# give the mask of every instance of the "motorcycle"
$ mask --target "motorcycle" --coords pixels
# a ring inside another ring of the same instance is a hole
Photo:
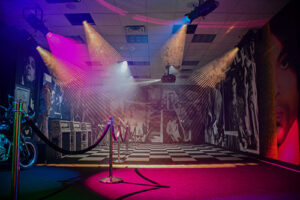
[[[12,153],[13,132],[13,126],[14,114],[12,101],[10,101],[8,108],[5,107],[0,105],[1,111],[2,111],[0,115],[0,162],[3,162],[8,161]],[[29,137],[25,137],[25,131],[29,128],[24,118],[24,115],[22,115],[21,123],[20,144],[20,167],[23,169],[29,168],[35,165],[35,164],[37,160],[37,146],[35,142],[30,138]]]

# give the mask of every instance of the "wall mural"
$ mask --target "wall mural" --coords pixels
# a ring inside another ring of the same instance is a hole
[[[29,100],[26,104],[23,105],[23,109],[27,111],[29,106],[32,110],[33,110],[37,111],[38,107],[38,103],[37,98],[39,90],[39,77],[40,77],[39,73],[43,64],[40,61],[39,55],[37,53],[35,49],[36,44],[34,40],[30,37],[28,35],[28,33],[27,33],[23,31],[19,33],[24,37],[20,37],[25,40],[23,40],[22,46],[19,50],[18,55],[18,61],[16,71],[16,81],[17,87],[22,87],[30,91],[30,95]],[[28,36],[30,39],[26,40],[26,38],[22,38]]]
[[[207,103],[205,123],[205,142],[212,144],[223,146],[225,141],[224,134],[224,130],[223,109],[223,101],[222,88],[221,84],[217,84],[215,88],[207,88]]]
[[[135,94],[132,98],[121,101],[117,99],[110,101],[111,112],[114,115],[116,123],[120,123],[128,125],[130,129],[129,142],[148,142],[171,143],[204,143],[205,123],[206,123],[205,119],[208,115],[205,109],[207,109],[207,105],[204,93],[208,92],[209,90],[196,86],[166,86],[154,85],[152,86],[144,86],[137,88]],[[198,97],[203,95],[203,99]]]
[[[259,154],[259,133],[258,110],[257,96],[256,77],[255,49],[255,43],[253,39],[252,41],[245,45],[236,55],[224,82],[224,108],[225,130],[224,146],[230,149],[243,151]]]
[[[300,33],[299,28],[299,21],[296,16],[298,11],[294,0],[292,1],[264,27],[258,34],[258,39],[257,43],[259,47],[260,54],[258,54],[257,61],[261,69],[260,74],[269,73],[269,79],[264,81],[270,83],[270,87],[264,89],[260,93],[262,105],[261,109],[263,113],[262,121],[268,119],[269,123],[264,123],[265,127],[262,127],[263,133],[263,156],[298,165],[300,164],[299,114],[299,85],[300,66],[299,57],[299,37]],[[263,104],[266,100],[270,106]],[[261,85],[266,84],[260,82]]]
[[[18,30],[18,34],[19,38],[18,42],[23,45],[19,45],[15,59],[17,60],[16,64],[14,93],[12,93],[16,100],[23,103],[22,109],[26,112],[32,113],[35,112],[34,120],[36,120],[39,114],[39,93],[40,89],[39,86],[40,80],[41,74],[40,76],[41,71],[44,66],[35,48],[37,44],[33,38],[29,34],[29,33],[23,30],[22,31]],[[33,136],[31,128],[28,128],[23,131],[27,137]]]

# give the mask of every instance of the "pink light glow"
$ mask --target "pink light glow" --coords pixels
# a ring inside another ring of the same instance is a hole
[[[147,22],[155,24],[165,25],[169,25],[173,23],[175,21],[171,20],[164,20],[156,18],[149,17],[141,15],[138,15],[138,14],[132,17],[132,18],[139,21]]]
[[[222,22],[206,22],[204,21],[191,23],[193,24],[197,24],[199,26],[197,27],[206,28],[228,28],[233,26],[236,28],[249,28],[260,27],[264,25],[269,19],[263,19],[259,20],[252,20],[242,21]],[[131,18],[133,19],[139,21],[151,23],[155,24],[166,25],[174,24],[177,21],[173,20],[164,20],[156,18],[153,18],[141,15],[136,15]]]
[[[237,28],[251,28],[260,27],[264,25],[268,20],[269,22],[269,18],[265,18],[267,19],[253,20],[240,21],[222,22],[207,22],[203,21],[194,23],[192,24],[196,24],[199,26],[197,27],[206,28],[228,28],[232,27]]]
[[[65,61],[59,59],[54,56],[53,55],[53,54],[39,46],[38,45],[37,50],[40,54],[43,60],[48,68],[49,72],[58,79],[58,81],[65,85],[74,84],[72,83],[74,80],[78,81],[78,74],[84,74],[82,73],[78,73],[78,68],[73,66]]]
[[[282,161],[298,165],[300,164],[299,137],[299,128],[298,121],[299,120],[295,119],[292,125],[289,130],[287,135],[282,144],[278,146],[278,159]]]
[[[261,159],[262,162],[267,163],[271,165],[273,165],[284,169],[292,171],[298,173],[300,173],[300,170],[293,169],[285,166],[270,162],[262,160]]]
[[[229,28],[233,26],[235,27],[233,28],[251,28],[260,27],[264,25],[268,20],[269,22],[269,18],[266,19],[258,20],[236,21],[230,22],[207,22],[203,21],[194,23],[192,24],[198,24],[198,27],[205,28]],[[133,15],[132,19],[139,21],[163,25],[169,25],[175,22],[176,21],[170,20],[166,20],[139,15],[138,14],[134,16]],[[125,16],[129,12],[113,5],[103,0],[96,0],[105,7],[114,12],[123,16]]]
[[[89,58],[88,50],[85,44],[83,44],[68,38],[57,34],[52,33],[48,33],[46,36],[51,50],[51,53],[57,58],[63,61],[68,61],[66,62],[70,63],[75,66],[82,68],[87,69],[88,66],[86,62],[87,60],[88,62]]]
[[[111,4],[106,2],[107,1],[101,0],[97,0],[98,2],[108,9],[123,16],[125,16],[128,12],[128,11],[121,9]]]
[[[274,199],[279,193],[283,193],[287,191],[291,192],[291,188],[295,191],[299,191],[297,187],[294,187],[297,182],[297,177],[289,179],[291,177],[295,176],[295,174],[285,173],[276,174],[269,166],[253,166],[229,168],[184,169],[139,169],[140,174],[149,179],[163,186],[169,187],[160,187],[156,184],[146,180],[141,177],[132,169],[114,169],[112,175],[123,179],[124,183],[114,184],[106,184],[99,182],[99,179],[109,176],[107,171],[98,173],[86,179],[85,184],[93,191],[106,199],[117,199],[129,195],[125,199],[147,199],[151,200],[156,199]],[[275,189],[270,191],[270,187]],[[281,181],[273,181],[275,179]],[[155,190],[149,190],[155,188]],[[287,199],[283,197],[282,199]]]
[[[207,22],[203,21],[194,23],[192,24],[198,24],[198,27],[205,28],[229,28],[233,26],[235,27],[233,28],[251,28],[260,27],[264,25],[268,20],[269,22],[269,18],[266,19],[258,20],[234,21],[232,22]],[[139,21],[145,22],[162,25],[169,25],[175,22],[176,21],[171,20],[167,20],[149,17],[136,14],[138,15],[133,16],[132,19]],[[129,11],[124,10],[109,3],[103,0],[96,0],[105,7],[114,12],[123,16],[124,16],[129,13],[127,12]]]

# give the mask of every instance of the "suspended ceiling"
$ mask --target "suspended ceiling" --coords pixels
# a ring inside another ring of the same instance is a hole
[[[22,16],[23,8],[27,9],[39,7],[43,10],[43,17],[45,25],[51,32],[62,35],[80,38],[85,42],[85,37],[82,25],[72,25],[65,14],[76,13],[89,13],[93,19],[95,23],[94,27],[126,60],[131,61],[150,63],[149,65],[136,65],[132,66],[133,73],[137,77],[160,78],[164,70],[164,66],[155,59],[159,51],[168,38],[172,37],[173,21],[182,17],[193,9],[193,4],[197,4],[197,1],[187,0],[82,0],[78,2],[54,3],[48,3],[55,0],[15,0],[1,0],[0,20],[6,23],[17,27],[21,29],[24,28],[30,33],[41,46],[47,48],[48,44],[43,34],[29,26]],[[194,70],[203,66],[210,61],[219,57],[234,47],[245,33],[250,29],[262,27],[268,21],[286,5],[289,0],[219,0],[220,4],[218,8],[203,19],[199,18],[193,22],[197,27],[194,34],[187,34],[183,61],[185,62],[180,73],[182,78],[188,78]],[[144,25],[146,30],[140,35],[147,35],[149,41],[145,43],[128,43],[126,40],[126,32],[125,27],[131,25]],[[215,36],[212,42],[192,42],[195,34],[213,34]]]

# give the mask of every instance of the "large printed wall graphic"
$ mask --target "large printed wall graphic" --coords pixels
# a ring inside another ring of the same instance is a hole
[[[224,132],[223,107],[223,103],[222,86],[220,82],[219,84],[217,84],[215,88],[211,88],[209,87],[205,89],[207,95],[200,97],[205,99],[202,99],[202,104],[207,105],[204,113],[201,114],[205,116],[204,120],[205,128],[204,127],[205,133],[205,142],[221,146],[224,146],[225,143]]]
[[[259,133],[258,110],[256,78],[256,65],[254,57],[255,57],[255,45],[254,38],[250,38],[248,43],[241,48],[235,57],[224,82],[224,88],[223,92],[224,96],[224,116],[225,120],[224,147],[234,150],[244,151],[257,154],[259,153]]]
[[[255,51],[255,46],[254,37],[252,40],[245,44],[238,52],[234,58],[233,62],[226,74],[225,80],[222,81],[213,88],[207,88],[206,96],[201,97],[202,101],[205,101],[207,105],[206,109],[205,126],[205,142],[224,147],[231,150],[248,152],[250,153],[259,154],[259,135],[258,104],[257,97],[256,74]]]
[[[17,61],[16,76],[16,87],[14,96],[16,96],[16,98],[24,103],[23,108],[26,111],[28,111],[28,106],[36,112],[38,112],[39,101],[38,100],[39,89],[40,77],[41,68],[44,66],[35,48],[36,47],[36,43],[32,37],[25,31],[19,31],[21,36],[20,44],[23,44],[19,46],[17,57],[18,63]],[[23,94],[24,94],[27,89],[29,95],[24,95],[19,96],[18,90],[19,91],[23,89]],[[24,98],[22,97],[28,96],[28,101]]]
[[[110,101],[111,112],[114,116],[116,120],[116,123],[121,123],[129,126],[130,132],[129,141],[134,142],[186,143],[204,143],[204,132],[211,132],[213,140],[219,140],[214,136],[213,132],[219,132],[218,128],[219,124],[222,124],[222,118],[219,112],[217,115],[214,110],[208,111],[209,107],[216,110],[222,110],[220,104],[217,109],[213,102],[209,103],[207,100],[209,93],[213,93],[214,91],[199,86],[183,85],[169,86],[153,85],[151,86],[144,86],[136,88],[135,94],[129,99],[121,101],[117,99]]]
[[[258,38],[257,42],[259,53],[257,56],[258,67],[261,69],[259,74],[268,75],[269,78],[261,79],[265,81],[260,81],[260,85],[265,87],[260,92],[261,100],[262,120],[266,121],[262,130],[262,134],[263,156],[294,164],[300,164],[299,117],[299,100],[300,64],[299,60],[300,56],[299,41],[300,33],[299,29],[300,25],[297,16],[297,9],[296,1],[293,1],[288,5],[265,26],[258,34]],[[268,105],[263,103],[267,101]]]

